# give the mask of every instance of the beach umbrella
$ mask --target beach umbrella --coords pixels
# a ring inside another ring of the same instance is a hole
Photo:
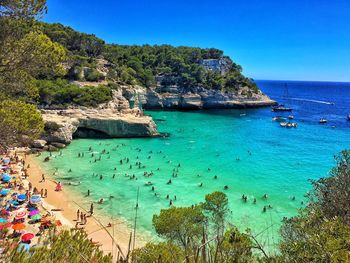
[[[8,211],[4,209],[0,211],[0,214],[3,215],[9,215],[9,211]]]
[[[29,251],[30,247],[30,245],[25,243],[20,243],[18,246],[17,252],[18,250],[18,252],[23,251]]]
[[[11,176],[7,175],[2,177],[2,181],[7,182],[11,180],[13,178]]]
[[[26,234],[22,235],[21,240],[24,241],[28,241],[34,238],[35,235],[32,233],[24,233]]]
[[[36,204],[41,202],[41,196],[39,195],[33,195],[30,200],[31,203]]]
[[[33,216],[40,213],[40,211],[38,210],[32,210],[31,212],[30,210],[29,216]]]
[[[27,199],[27,195],[23,194],[21,194],[17,196],[17,198],[19,201],[23,201]]]
[[[0,223],[5,223],[9,221],[3,218],[0,218]]]
[[[35,214],[37,215],[34,215],[30,218],[33,220],[39,220],[43,217],[39,214]]]
[[[16,230],[17,231],[21,230],[27,227],[26,226],[26,225],[22,223],[16,223],[18,224],[14,224],[12,227],[12,229]]]
[[[10,189],[6,188],[8,189],[3,189],[0,191],[0,195],[7,195],[9,193],[11,189]]]
[[[15,217],[16,220],[22,219],[26,217],[27,213],[24,211],[21,211],[17,212],[17,213]]]

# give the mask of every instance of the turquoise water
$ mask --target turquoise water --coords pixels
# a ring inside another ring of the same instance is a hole
[[[282,218],[295,215],[311,185],[308,180],[326,176],[330,168],[334,165],[333,155],[350,146],[350,131],[345,119],[342,127],[334,128],[329,125],[323,126],[305,117],[297,129],[286,129],[271,121],[273,114],[269,108],[248,110],[226,110],[195,112],[147,112],[156,120],[159,131],[170,133],[170,138],[136,139],[76,139],[62,153],[43,165],[51,174],[57,167],[58,173],[54,178],[64,183],[67,187],[83,194],[90,190],[92,196],[84,198],[86,207],[91,201],[96,202],[101,198],[105,199],[104,204],[95,206],[101,213],[122,217],[131,225],[134,219],[137,190],[139,188],[138,230],[152,233],[152,215],[169,206],[168,194],[176,206],[188,206],[203,201],[205,195],[214,191],[225,191],[229,198],[231,212],[230,221],[242,229],[251,228],[267,246],[272,246],[278,240],[278,230]],[[261,211],[266,204],[272,206],[265,214]],[[244,203],[241,198],[242,194],[248,195],[248,202]],[[151,191],[151,186],[146,186],[146,182],[152,182],[156,192]],[[68,182],[82,182],[79,186],[67,185]],[[144,176],[144,172],[154,172],[151,177]],[[261,199],[263,194],[268,194],[268,200]],[[178,171],[176,177],[172,176],[174,169]],[[79,158],[78,154],[83,152],[85,156]],[[141,168],[134,164],[141,161]],[[44,154],[40,157],[41,161],[48,154]],[[225,185],[229,186],[229,190],[224,190]],[[298,103],[299,108],[307,108]],[[91,158],[90,146],[94,154]],[[258,201],[253,204],[254,196]],[[171,179],[173,184],[166,184]],[[124,158],[129,158],[128,164]],[[136,179],[131,179],[134,174]]]

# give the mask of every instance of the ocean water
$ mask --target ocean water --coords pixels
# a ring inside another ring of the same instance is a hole
[[[273,248],[278,240],[278,231],[283,217],[293,216],[302,205],[305,193],[311,189],[310,179],[316,179],[327,175],[334,162],[333,156],[345,148],[350,148],[350,122],[346,120],[346,115],[350,113],[350,83],[300,82],[288,82],[288,96],[286,97],[285,81],[258,81],[258,86],[272,98],[293,108],[294,121],[298,123],[298,128],[289,129],[281,127],[271,119],[277,115],[268,108],[240,110],[221,110],[190,112],[160,111],[148,112],[156,121],[159,131],[171,134],[168,138],[108,139],[76,139],[62,153],[43,165],[49,174],[57,170],[55,179],[64,183],[67,188],[85,195],[89,188],[91,195],[84,198],[83,205],[89,208],[89,203],[104,198],[105,202],[95,206],[98,212],[110,216],[123,218],[132,226],[134,219],[137,193],[139,188],[139,206],[137,222],[137,230],[155,236],[152,224],[152,215],[169,206],[170,198],[175,206],[189,206],[203,201],[206,194],[216,191],[224,191],[229,199],[230,215],[228,219],[242,230],[250,228],[268,249]],[[322,125],[317,122],[323,116],[330,121],[326,124]],[[241,200],[242,194],[248,195],[248,199],[246,203]],[[146,185],[150,181],[155,188],[154,192]],[[264,213],[262,208],[268,205],[273,206]],[[78,186],[68,185],[69,181],[75,183],[81,182]],[[144,176],[144,172],[153,172],[152,176]],[[262,198],[263,194],[269,195],[267,201]],[[49,154],[45,153],[40,157],[41,161]],[[85,156],[79,158],[78,154],[83,152]],[[141,161],[141,169],[136,163]],[[91,146],[94,157],[89,150]],[[230,189],[224,190],[226,184]],[[256,205],[252,202],[256,198]],[[128,164],[125,158],[129,158]]]

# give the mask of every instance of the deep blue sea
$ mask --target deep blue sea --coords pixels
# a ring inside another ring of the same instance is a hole
[[[155,236],[152,226],[152,215],[169,206],[170,198],[175,206],[188,206],[203,201],[205,195],[214,191],[225,191],[229,199],[230,214],[229,221],[243,230],[250,227],[267,248],[273,248],[278,239],[278,232],[282,218],[295,215],[305,201],[304,194],[312,188],[309,179],[316,179],[327,175],[334,163],[333,156],[345,148],[350,148],[350,122],[345,118],[350,112],[350,83],[307,82],[287,81],[257,81],[258,86],[273,99],[293,108],[294,121],[298,123],[298,128],[289,129],[281,127],[271,119],[278,114],[271,112],[271,108],[185,112],[165,111],[151,111],[146,113],[153,116],[160,132],[170,133],[170,138],[114,139],[107,140],[89,139],[78,139],[65,149],[62,155],[42,165],[51,173],[57,168],[59,172],[55,179],[64,182],[82,182],[79,186],[65,186],[73,191],[85,195],[89,188],[92,196],[82,198],[80,203],[88,208],[91,202],[97,202],[101,197],[107,201],[103,204],[94,206],[99,213],[123,218],[131,226],[134,220],[137,189],[140,189],[140,195],[138,219],[138,230]],[[319,124],[319,118],[329,119],[327,124]],[[248,202],[243,202],[241,198],[242,194],[248,195]],[[120,159],[129,158],[130,162],[120,164]],[[151,182],[155,188],[155,192],[151,191],[151,187],[144,184]],[[85,152],[85,158],[78,158],[78,152]],[[153,172],[153,176],[145,177],[143,172]],[[262,208],[269,205],[273,206],[264,213]],[[100,156],[102,161],[93,162],[93,159]],[[91,145],[94,157],[87,151]],[[261,199],[264,194],[269,195],[267,200]],[[142,162],[140,169],[135,162]],[[229,186],[228,190],[224,190],[225,185]],[[98,179],[102,173],[103,180]],[[172,179],[171,185],[166,183]],[[103,150],[109,153],[103,154]],[[257,202],[253,203],[255,197]]]

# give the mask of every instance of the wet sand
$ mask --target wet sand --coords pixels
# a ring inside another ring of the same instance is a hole
[[[25,159],[27,165],[31,166],[27,169],[29,175],[28,180],[32,183],[33,187],[37,187],[39,191],[43,188],[48,190],[48,196],[44,199],[43,206],[56,216],[62,223],[68,227],[74,227],[76,224],[77,214],[77,210],[84,211],[87,215],[90,208],[90,206],[86,207],[86,204],[82,205],[79,201],[84,197],[67,190],[65,187],[59,192],[55,191],[56,184],[52,177],[43,171],[33,155],[28,155]],[[93,217],[89,216],[86,225],[80,225],[77,227],[84,227],[89,236],[92,240],[100,245],[102,250],[106,253],[112,253],[116,259],[118,252],[121,255],[126,255],[128,250],[130,235],[132,231],[122,220],[113,220],[113,223],[107,216],[95,214],[98,204],[94,204],[95,209]],[[146,242],[146,237],[136,235],[136,242],[135,247],[142,247]],[[45,182],[41,182],[43,172],[45,175]],[[108,223],[111,223],[115,227],[107,227]],[[52,211],[52,209],[59,209],[62,211]],[[114,242],[111,238],[114,237]]]

